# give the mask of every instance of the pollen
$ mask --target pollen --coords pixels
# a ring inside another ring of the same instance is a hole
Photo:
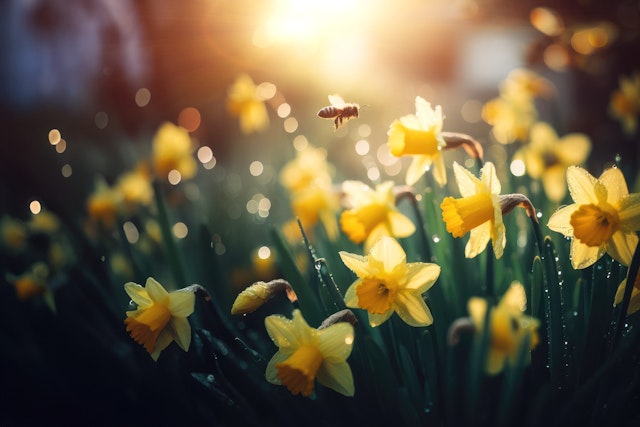
[[[617,213],[614,209],[608,206],[589,204],[587,205],[582,205],[571,215],[570,222],[573,228],[575,238],[586,245],[592,247],[598,247],[608,241],[619,228],[619,218]]]
[[[397,287],[390,283],[377,280],[367,279],[360,283],[356,288],[356,294],[358,298],[358,306],[373,314],[382,314],[388,311],[391,307],[397,295]]]
[[[313,345],[301,345],[293,354],[289,359],[276,365],[277,373],[278,377],[283,385],[294,395],[301,394],[306,397],[310,396],[313,391],[316,374],[323,361],[322,353]]]
[[[491,195],[487,193],[481,193],[472,196],[456,199],[450,197],[446,197],[441,204],[442,213],[442,217],[446,225],[446,229],[455,237],[461,237],[471,230],[487,221],[494,221],[494,210]]]
[[[126,325],[126,329],[134,340],[138,343],[144,346],[149,353],[153,353],[155,350],[156,342],[159,335],[171,318],[171,314],[167,306],[161,303],[154,303],[152,306],[145,309],[136,317],[127,317],[124,321]]]

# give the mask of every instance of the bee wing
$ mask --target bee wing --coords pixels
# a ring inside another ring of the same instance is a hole
[[[344,108],[346,104],[342,97],[339,95],[335,94],[333,95],[329,95],[328,98],[332,106],[336,107],[337,108]]]

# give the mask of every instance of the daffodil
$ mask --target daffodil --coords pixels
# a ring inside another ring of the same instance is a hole
[[[405,251],[396,240],[390,237],[382,237],[371,249],[366,257],[341,251],[340,256],[345,265],[357,275],[358,279],[347,289],[344,298],[347,307],[364,309],[368,311],[369,323],[373,328],[385,322],[395,311],[407,325],[416,327],[427,326],[433,323],[433,317],[423,298],[422,294],[432,287],[440,274],[440,268],[437,264],[419,262],[407,263]]]
[[[231,314],[245,314],[250,313],[256,310],[273,297],[279,292],[285,292],[292,303],[298,299],[295,293],[287,281],[280,279],[276,279],[268,282],[259,281],[254,283],[238,294],[231,308]]]
[[[0,220],[0,235],[2,246],[6,249],[12,252],[19,252],[27,247],[28,231],[27,225],[22,221],[5,214]]]
[[[297,191],[291,194],[291,204],[293,213],[300,221],[305,228],[312,228],[319,222],[321,222],[329,238],[333,240],[338,236],[338,225],[336,215],[340,208],[338,196],[332,186],[311,185],[305,189]]]
[[[48,281],[51,271],[45,262],[36,262],[25,272],[17,276],[11,274],[7,274],[7,281],[14,286],[17,299],[21,301],[26,301],[37,296],[42,295],[43,300],[50,309],[54,312],[56,311],[56,306],[52,291],[48,285]]]
[[[552,202],[559,202],[566,196],[566,169],[570,166],[584,164],[591,150],[591,144],[589,139],[586,135],[579,133],[572,133],[560,138],[551,126],[543,122],[537,122],[531,129],[529,142],[514,154],[514,158],[524,162],[528,175],[534,179],[541,179],[545,193]]]
[[[34,232],[38,232],[48,234],[52,234],[58,231],[60,227],[60,221],[58,217],[52,212],[47,210],[42,210],[37,214],[33,214],[30,219],[28,225],[30,231]]]
[[[446,225],[446,229],[456,238],[461,237],[470,231],[470,237],[465,249],[466,258],[472,258],[483,252],[491,238],[496,259],[502,256],[506,242],[506,232],[502,217],[502,211],[499,194],[501,190],[501,186],[496,174],[494,165],[490,162],[485,163],[481,171],[481,179],[477,178],[456,162],[453,163],[454,175],[462,198],[446,197],[441,204],[442,217]]]
[[[346,360],[351,353],[354,339],[354,330],[352,324],[345,322],[339,322],[322,329],[316,329],[309,326],[299,310],[294,310],[292,320],[279,315],[268,316],[265,320],[265,324],[268,334],[279,349],[268,363],[266,370],[266,379],[271,383],[285,386],[294,395],[301,394],[306,397],[310,396],[314,389],[316,379],[321,384],[346,396],[353,396],[355,391],[352,373]]]
[[[534,101],[536,97],[549,95],[554,92],[551,83],[532,71],[521,69],[516,69],[511,72],[501,84],[499,97],[492,99],[485,104],[482,111],[482,118],[492,126],[492,134],[499,143],[509,144],[518,140],[525,141],[532,125],[536,122],[538,114]]]
[[[137,309],[126,312],[127,317],[124,321],[127,330],[135,341],[143,346],[150,354],[153,360],[157,360],[161,352],[174,340],[184,351],[188,351],[191,340],[191,328],[187,317],[193,313],[195,302],[195,293],[185,290],[179,290],[168,293],[155,279],[148,277],[145,287],[129,281],[124,286],[126,292],[132,300],[137,305]]]
[[[418,96],[415,100],[416,115],[407,115],[395,120],[390,126],[387,143],[392,155],[397,157],[406,156],[412,156],[413,160],[406,174],[406,185],[414,185],[430,167],[434,166],[434,177],[439,186],[445,186],[447,179],[442,149],[446,144],[441,135],[443,124],[443,116],[441,107],[437,106],[433,109],[430,103]]]
[[[116,182],[115,189],[121,193],[123,206],[126,212],[130,213],[135,212],[139,206],[149,206],[153,200],[153,189],[150,181],[151,177],[148,169],[145,164],[141,164],[133,170],[121,175]]]
[[[231,87],[229,88],[227,106],[229,112],[235,117],[239,117],[241,131],[246,134],[264,130],[269,126],[269,118],[265,104],[265,98],[260,92],[249,75],[243,74],[238,76]]]
[[[638,274],[635,279],[627,311],[628,315],[632,314],[640,310],[640,274]],[[616,306],[622,302],[628,278],[625,278],[621,283],[618,288],[615,295],[614,302],[614,306]]]
[[[629,194],[625,179],[621,171],[616,167],[605,170],[597,179],[581,167],[573,166],[567,169],[567,183],[572,198],[575,203],[561,208],[552,215],[547,225],[550,229],[572,238],[570,253],[573,268],[582,269],[592,265],[606,253],[623,265],[629,265],[634,251],[638,243],[637,231],[640,230],[640,193]]]
[[[322,186],[331,185],[334,168],[327,160],[327,151],[323,148],[317,148],[310,145],[307,145],[296,152],[296,157],[284,165],[279,175],[280,183],[291,192],[295,192],[300,190],[304,190],[314,185],[318,185]]]
[[[155,172],[160,176],[166,178],[171,171],[177,171],[180,175],[181,179],[189,179],[194,177],[197,172],[197,163],[193,156],[194,146],[187,130],[170,122],[165,122],[158,129],[153,139],[152,146],[152,161]]]
[[[358,244],[364,242],[365,252],[383,236],[401,237],[407,237],[414,233],[415,226],[408,217],[401,213],[396,206],[393,190],[393,182],[389,181],[376,185],[375,191],[362,182],[354,181],[346,181],[342,184],[345,195],[345,204],[350,208],[342,212],[340,219],[341,228],[351,241]]]
[[[640,72],[636,72],[632,77],[621,77],[618,89],[614,91],[611,97],[609,108],[613,117],[621,121],[624,129],[628,134],[632,134],[637,128],[638,117],[640,114]]]
[[[529,345],[531,350],[538,344],[539,338],[537,332],[539,321],[523,314],[526,307],[526,296],[524,288],[520,283],[514,282],[503,296],[497,306],[493,308],[489,316],[489,329],[490,341],[485,370],[489,375],[495,375],[502,371],[507,362],[512,364],[516,361],[525,337],[530,336]],[[483,331],[488,302],[484,298],[474,297],[468,301],[468,309],[473,323],[478,333]]]
[[[122,202],[122,196],[120,192],[109,186],[103,179],[97,181],[94,191],[87,200],[87,209],[89,217],[95,223],[99,224],[106,229],[112,229],[115,225],[119,209]]]

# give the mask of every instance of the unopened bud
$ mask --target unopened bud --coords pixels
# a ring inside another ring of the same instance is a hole
[[[282,279],[277,279],[269,282],[264,282],[260,281],[251,285],[242,291],[236,298],[231,309],[231,314],[247,314],[256,310],[269,300],[275,296],[278,292],[285,291],[290,302],[298,301],[295,293],[288,282]]]

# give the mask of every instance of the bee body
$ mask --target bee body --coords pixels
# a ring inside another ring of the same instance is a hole
[[[359,115],[359,105],[355,103],[345,103],[343,99],[338,95],[330,95],[329,98],[331,105],[320,109],[317,114],[320,118],[334,119],[335,130],[340,128],[348,121],[353,118],[357,118]]]

